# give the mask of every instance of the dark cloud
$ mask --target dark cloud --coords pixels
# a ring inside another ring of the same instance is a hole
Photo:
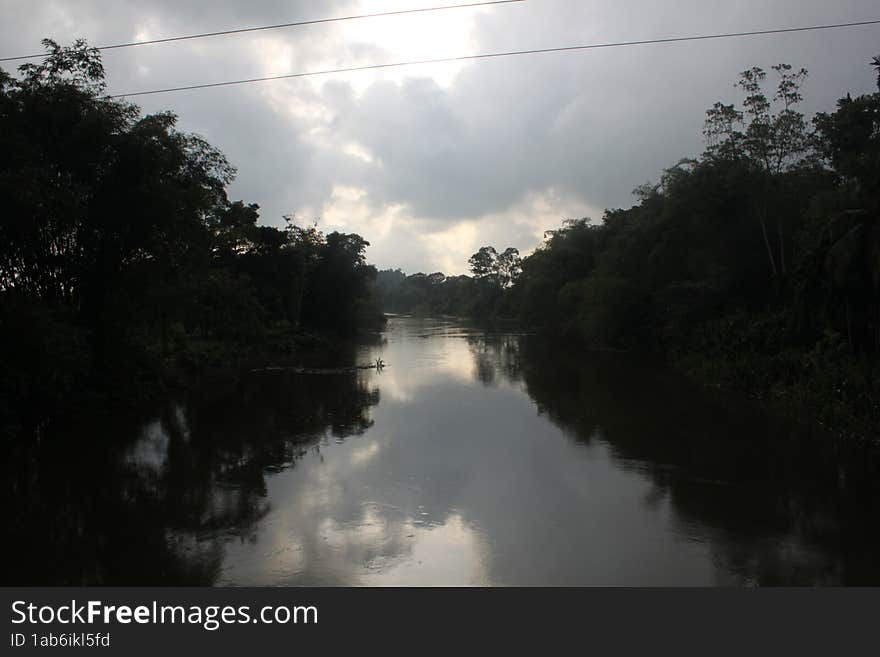
[[[309,80],[304,79],[140,98],[145,111],[171,109],[181,116],[181,127],[202,134],[223,150],[240,171],[232,194],[261,203],[265,222],[279,224],[284,213],[329,217],[346,230],[359,231],[375,243],[370,255],[381,265],[430,270],[444,264],[463,269],[467,249],[490,238],[525,250],[537,244],[543,223],[631,203],[630,191],[682,158],[700,153],[703,112],[716,100],[737,100],[733,84],[739,70],[786,61],[810,69],[804,111],[829,110],[839,95],[871,91],[874,80],[867,61],[880,50],[879,27],[613,49],[490,60],[461,65],[455,77],[436,75],[437,67]],[[876,19],[876,4],[865,0],[760,2],[627,2],[538,0],[480,11],[460,10],[408,20],[393,18],[187,42],[110,52],[104,57],[114,92],[388,61],[409,56],[408,48],[423,36],[439,56],[463,54],[458,48],[481,52]],[[44,35],[66,43],[81,35],[97,43],[411,7],[387,2],[221,2],[154,0],[142,2],[13,0],[6,8],[1,33],[4,54],[33,51]]]

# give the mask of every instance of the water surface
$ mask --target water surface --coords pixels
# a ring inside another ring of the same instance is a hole
[[[35,456],[12,489],[20,499],[16,545],[21,554],[10,577],[23,583],[281,585],[672,585],[880,584],[876,455],[868,450],[833,448],[825,436],[768,417],[752,407],[708,395],[677,377],[620,355],[574,354],[532,336],[483,332],[456,321],[392,318],[381,338],[367,341],[347,357],[350,365],[385,360],[386,369],[301,374],[286,369],[251,373],[222,386],[211,385],[156,409],[154,417],[100,429],[114,434],[119,449],[76,447]]]

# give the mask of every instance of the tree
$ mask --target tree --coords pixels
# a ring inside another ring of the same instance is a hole
[[[521,261],[518,250],[510,246],[500,255],[493,246],[483,246],[468,260],[470,269],[475,278],[492,282],[502,288],[509,288],[515,281],[522,270]]]
[[[794,108],[803,100],[800,90],[808,74],[804,68],[794,72],[791,65],[782,63],[772,67],[779,77],[772,103],[762,89],[767,75],[761,67],[754,67],[741,73],[736,85],[744,94],[742,109],[719,102],[708,111],[704,127],[708,157],[741,158],[768,173],[778,174],[809,161],[813,140],[803,115]],[[774,112],[774,102],[779,109]]]
[[[45,304],[76,309],[79,318],[88,327],[96,361],[103,362],[111,342],[120,343],[137,315],[143,316],[146,306],[156,306],[154,315],[165,330],[186,271],[202,262],[211,245],[210,219],[228,205],[225,188],[236,172],[221,153],[199,137],[176,130],[176,116],[167,112],[142,117],[136,106],[103,96],[106,86],[100,54],[80,40],[68,49],[44,39],[49,55],[39,63],[20,66],[21,78],[0,75],[0,152],[0,191],[7,203],[0,234],[0,292],[12,290],[38,298]]]
[[[820,113],[814,119],[825,161],[839,177],[840,184],[832,201],[838,208],[823,217],[821,237],[813,245],[810,255],[812,277],[806,281],[802,291],[804,298],[825,309],[823,320],[830,323],[845,336],[851,348],[880,353],[880,223],[877,216],[880,211],[880,78],[878,78],[878,92],[853,98],[849,94],[839,100],[835,113]],[[874,57],[871,64],[880,72],[880,57]]]
[[[793,70],[790,64],[779,64],[772,67],[779,77],[772,103],[763,91],[763,84],[767,76],[762,68],[754,67],[741,73],[736,86],[744,92],[743,109],[717,102],[707,113],[704,130],[707,146],[705,159],[719,163],[740,164],[746,167],[753,179],[750,185],[753,211],[758,221],[770,268],[774,277],[786,274],[788,267],[788,243],[791,239],[791,230],[784,225],[782,212],[776,211],[776,245],[772,244],[769,229],[769,198],[777,196],[775,187],[786,180],[781,175],[815,164],[814,139],[803,116],[795,107],[802,101],[800,89],[807,76],[806,69]],[[778,109],[774,113],[774,102]]]
[[[497,274],[498,268],[498,254],[494,247],[488,246],[484,246],[471,256],[468,261],[469,267],[474,276],[479,279],[487,279]]]
[[[324,244],[319,247],[318,257],[306,295],[303,314],[312,326],[339,333],[354,333],[360,324],[359,318],[367,319],[367,315],[374,315],[374,309],[370,307],[374,299],[373,285],[376,277],[376,269],[366,263],[365,252],[370,243],[358,235],[334,232],[326,236]]]
[[[310,277],[319,260],[319,253],[325,242],[324,234],[317,227],[317,221],[310,226],[302,227],[295,224],[295,215],[285,215],[287,238],[288,246],[294,251],[298,266],[298,278],[295,295],[294,308],[292,314],[293,325],[299,327],[301,320],[303,302]]]
[[[503,288],[509,287],[515,283],[522,270],[521,261],[518,250],[512,247],[508,247],[504,252],[497,257],[497,262],[498,276]]]
[[[254,247],[258,239],[257,222],[259,218],[259,204],[245,204],[242,200],[228,204],[217,212],[211,219],[209,225],[214,240],[213,249],[216,257],[234,257],[249,250]]]
[[[820,136],[821,152],[827,165],[840,175],[845,189],[855,197],[854,202],[870,210],[880,210],[880,56],[872,59],[872,65],[878,70],[878,92],[854,98],[849,95],[840,99],[834,114],[818,113],[814,120],[817,132]]]

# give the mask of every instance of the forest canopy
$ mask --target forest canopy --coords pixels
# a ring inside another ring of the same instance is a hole
[[[16,78],[0,69],[0,193],[5,203],[0,230],[0,359],[4,373],[0,410],[5,426],[41,416],[49,409],[78,403],[82,390],[136,397],[144,382],[159,375],[166,362],[190,361],[213,344],[251,348],[272,339],[309,332],[343,335],[381,325],[383,318],[372,293],[376,270],[365,262],[366,240],[356,234],[323,233],[314,225],[303,225],[287,216],[285,229],[259,224],[259,205],[229,199],[226,191],[236,172],[221,152],[199,136],[179,131],[175,114],[167,112],[145,115],[133,104],[108,97],[100,53],[81,41],[67,48],[46,39],[47,58],[21,67]]]

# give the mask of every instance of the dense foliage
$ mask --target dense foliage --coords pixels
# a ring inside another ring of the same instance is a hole
[[[510,247],[500,254],[494,247],[488,246],[482,248],[470,258],[469,263],[473,276],[448,276],[438,272],[430,274],[419,273],[408,276],[399,270],[386,270],[378,272],[377,285],[383,308],[389,313],[410,313],[435,316],[442,315],[466,316],[486,320],[496,319],[515,311],[507,305],[509,298],[505,293],[514,283],[522,270],[522,262],[517,249]]]
[[[708,148],[699,158],[682,161],[665,171],[658,184],[637,188],[638,203],[629,209],[607,210],[600,224],[584,219],[568,222],[553,232],[508,280],[486,274],[497,252],[485,246],[469,261],[475,278],[456,278],[451,286],[440,275],[405,277],[401,273],[380,272],[384,297],[396,311],[422,308],[487,317],[507,316],[555,336],[564,336],[594,348],[638,350],[664,355],[714,383],[746,389],[757,397],[792,400],[815,411],[823,421],[843,431],[875,436],[880,422],[876,377],[880,333],[880,93],[840,99],[835,112],[816,115],[811,123],[797,110],[806,73],[783,65],[773,67],[778,80],[774,96],[768,98],[763,89],[767,76],[760,67],[743,72],[737,85],[744,95],[741,106],[717,103],[708,111],[704,132]]]
[[[226,188],[236,172],[221,153],[198,136],[178,131],[173,113],[143,116],[137,106],[105,96],[104,71],[97,51],[80,42],[68,49],[46,40],[49,56],[40,63],[23,65],[17,78],[0,70],[0,195],[4,200],[0,237],[0,365],[4,372],[0,400],[0,417],[7,428],[44,417],[56,409],[82,404],[84,395],[129,397],[147,389],[169,362],[191,363],[207,350],[225,354],[312,331],[343,334],[384,321],[372,294],[376,270],[365,262],[366,241],[356,234],[323,234],[314,227],[299,227],[290,217],[284,230],[258,224],[258,205],[227,199]]]

